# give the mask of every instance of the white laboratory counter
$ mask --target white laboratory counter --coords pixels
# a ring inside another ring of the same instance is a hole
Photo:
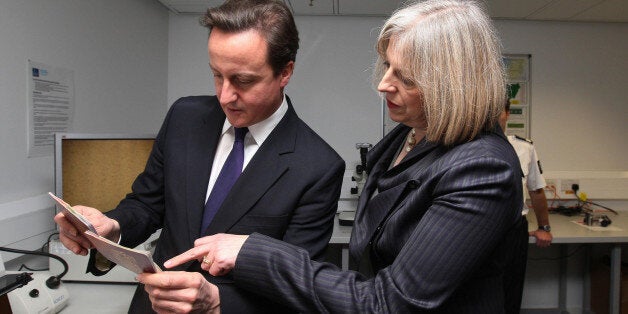
[[[108,314],[127,313],[132,298],[136,288],[136,284],[126,284],[104,283],[99,282],[95,283],[79,282],[81,283],[71,283],[63,282],[70,296],[68,303],[59,313],[64,314],[77,314],[90,313],[99,314],[97,313]]]

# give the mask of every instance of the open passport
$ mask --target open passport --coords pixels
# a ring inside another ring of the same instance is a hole
[[[148,251],[133,249],[122,246],[99,235],[93,225],[82,215],[76,211],[68,204],[60,198],[49,191],[49,196],[59,204],[65,216],[91,243],[102,255],[112,262],[124,267],[135,273],[152,273],[161,272],[159,266],[153,261],[151,253]]]

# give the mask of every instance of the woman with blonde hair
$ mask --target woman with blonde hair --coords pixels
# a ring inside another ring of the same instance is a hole
[[[496,122],[502,108],[505,83],[501,61],[500,46],[489,18],[479,5],[473,1],[435,0],[416,3],[395,12],[383,27],[376,46],[379,57],[376,67],[377,88],[385,98],[390,118],[400,123],[369,152],[367,159],[369,177],[360,198],[350,244],[351,257],[356,261],[370,263],[372,274],[341,270],[333,264],[311,261],[305,250],[261,235],[218,235],[198,239],[193,249],[166,262],[167,268],[195,259],[203,261],[203,268],[216,276],[230,274],[238,286],[291,307],[300,312],[339,313],[504,313],[506,267],[512,260],[511,248],[525,227],[521,215],[522,198],[521,171],[516,154]],[[143,284],[158,284],[159,275],[143,274],[138,277]],[[215,294],[206,297],[219,304],[219,295]]]

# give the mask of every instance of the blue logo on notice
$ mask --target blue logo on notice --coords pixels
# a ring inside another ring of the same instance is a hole
[[[32,68],[32,76],[35,77],[39,77],[39,69],[37,68]]]

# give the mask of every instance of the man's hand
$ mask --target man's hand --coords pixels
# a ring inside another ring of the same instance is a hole
[[[145,285],[145,290],[148,294],[154,310],[158,313],[220,313],[220,303],[218,287],[208,282],[200,273],[194,272],[162,272],[158,273],[142,273],[137,276],[137,280],[141,283]]]
[[[212,275],[217,276],[225,275],[233,269],[238,254],[245,241],[249,238],[245,235],[217,234],[216,235],[200,238],[195,241],[195,247],[165,262],[164,265],[167,268],[171,268],[192,260],[198,260],[201,264],[201,268],[207,271]]]
[[[550,221],[549,220],[547,201],[543,187],[538,189],[536,190],[529,191],[530,198],[536,219],[539,226],[544,225],[549,225]],[[529,232],[529,235],[536,238],[536,245],[542,248],[549,247],[552,241],[553,237],[550,232],[539,229]]]
[[[64,214],[60,212],[54,217],[54,221],[59,225],[59,238],[65,247],[76,254],[81,255],[87,255],[88,251],[91,247],[91,243],[81,234],[65,216]],[[94,227],[99,235],[107,238],[112,241],[117,242],[119,241],[120,228],[118,222],[105,216],[102,212],[94,208],[82,206],[79,205],[71,207],[76,211],[85,217]]]
[[[537,246],[542,248],[549,247],[552,241],[553,237],[551,233],[543,230],[538,229],[540,230],[531,231],[530,230],[529,235],[535,237],[536,239],[536,244]]]

